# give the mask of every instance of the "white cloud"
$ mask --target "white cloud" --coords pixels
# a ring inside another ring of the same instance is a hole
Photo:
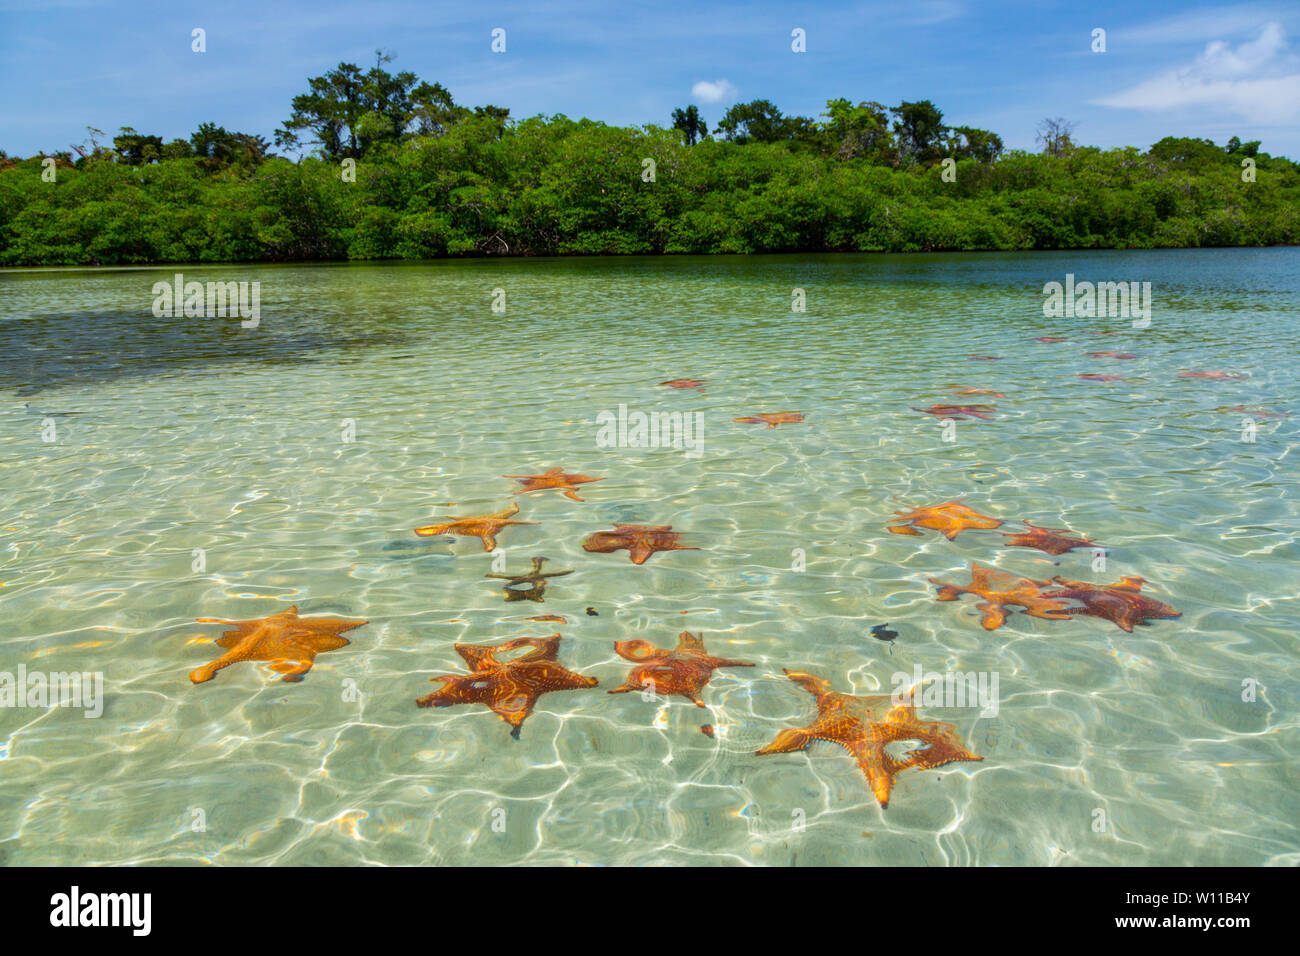
[[[1254,2],[1236,4],[1230,7],[1206,8],[1182,13],[1130,27],[1121,26],[1109,31],[1109,41],[1113,50],[1140,45],[1165,45],[1192,42],[1200,43],[1216,37],[1235,36],[1256,32],[1260,24],[1273,21],[1294,22],[1297,10],[1287,5]]]
[[[1191,65],[1167,71],[1114,95],[1093,101],[1096,105],[1152,111],[1189,107],[1206,107],[1229,111],[1250,122],[1277,123],[1300,117],[1300,63],[1290,54],[1284,30],[1278,22],[1271,22],[1265,25],[1256,39],[1239,44],[1235,49],[1227,41],[1217,40],[1209,43]]]
[[[735,96],[737,92],[736,88],[726,79],[715,81],[700,81],[694,84],[691,91],[693,96],[707,103],[715,103]]]

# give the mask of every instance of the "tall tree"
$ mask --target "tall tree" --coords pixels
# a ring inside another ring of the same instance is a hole
[[[708,127],[701,118],[697,106],[689,105],[684,109],[678,108],[673,110],[673,127],[683,132],[688,146],[694,145],[698,140],[708,135]]]
[[[905,101],[893,109],[896,119],[893,126],[903,159],[925,164],[941,158],[946,128],[942,122],[943,114],[930,100],[912,102]]]
[[[971,127],[959,126],[949,128],[948,147],[950,154],[956,158],[971,158],[985,164],[994,163],[1003,151],[1004,144],[1000,136],[989,131]]]
[[[1056,157],[1064,156],[1074,149],[1072,137],[1077,124],[1060,117],[1050,118],[1042,119],[1037,127],[1036,141],[1042,144],[1044,154]]]
[[[391,75],[384,67],[393,56],[378,52],[375,66],[363,73],[356,64],[342,63],[322,76],[309,78],[309,92],[293,97],[291,116],[274,135],[277,146],[298,147],[305,133],[326,159],[358,158],[378,144],[400,141],[412,135],[439,135],[471,113],[455,104],[451,95],[441,84],[424,82],[408,70]],[[508,111],[490,114],[504,121]]]
[[[120,134],[113,139],[114,149],[121,161],[127,164],[137,166],[156,162],[162,158],[163,144],[160,136],[138,134],[133,127],[120,127]]]
[[[821,115],[826,118],[821,128],[826,147],[825,151],[839,159],[869,158],[874,162],[892,164],[897,160],[894,138],[889,126],[887,108],[878,102],[868,101],[855,104],[845,98],[827,100],[827,110]]]

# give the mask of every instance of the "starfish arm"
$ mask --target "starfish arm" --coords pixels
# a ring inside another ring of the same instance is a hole
[[[727,659],[718,658],[709,656],[704,659],[710,668],[734,667],[751,667],[755,666],[753,663]]]
[[[777,753],[792,752],[804,750],[815,738],[804,728],[782,730],[777,736],[772,743],[755,752],[756,755],[767,755]]]
[[[212,679],[218,671],[236,662],[239,658],[232,653],[227,653],[219,658],[192,671],[189,676],[190,680],[196,684],[206,682]]]
[[[997,629],[1005,623],[1007,615],[1005,608],[1001,605],[990,602],[980,602],[975,607],[984,612],[981,619],[982,626],[987,630]],[[940,600],[945,600],[941,596]]]
[[[913,536],[920,536],[921,532],[907,525],[900,526],[891,526],[887,528],[890,533]]]
[[[311,670],[314,662],[313,657],[308,657],[298,660],[278,660],[271,663],[271,669],[283,675],[282,680],[286,682],[300,682],[305,674]]]
[[[417,536],[428,537],[447,533],[449,527],[449,523],[432,525],[415,528],[414,532]]]
[[[661,660],[669,656],[668,652],[658,649],[648,641],[640,639],[625,640],[616,642],[614,646],[616,653],[628,660],[639,662]]]
[[[632,564],[641,565],[653,555],[654,549],[651,544],[645,541],[634,541],[628,549]]]

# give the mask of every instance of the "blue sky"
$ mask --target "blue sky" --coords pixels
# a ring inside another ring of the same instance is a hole
[[[14,156],[67,148],[92,124],[112,136],[121,125],[168,138],[188,136],[203,120],[270,138],[307,80],[346,59],[368,68],[378,47],[397,54],[389,69],[405,69],[448,86],[458,103],[507,105],[516,117],[555,112],[623,125],[668,124],[672,108],[695,102],[711,127],[732,102],[767,97],[788,113],[817,116],[831,96],[884,102],[931,98],[952,124],[991,128],[1011,147],[1034,149],[1035,124],[1047,115],[1077,121],[1076,141],[1099,146],[1147,145],[1166,135],[1263,140],[1265,151],[1300,158],[1300,4],[1294,0],[1223,3],[924,0],[807,3],[578,0],[461,3],[327,0],[103,3],[92,0],[0,0],[0,146]],[[807,53],[790,52],[792,29],[806,30]],[[191,30],[206,30],[207,53],[191,52]],[[491,52],[491,30],[506,29],[506,53]],[[1091,52],[1093,29],[1106,30],[1106,53]]]

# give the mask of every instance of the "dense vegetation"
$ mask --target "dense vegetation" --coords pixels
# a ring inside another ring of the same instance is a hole
[[[408,73],[388,74],[382,59],[366,73],[347,63],[312,81],[275,137],[275,149],[310,151],[296,160],[273,155],[265,139],[205,124],[189,139],[169,142],[124,127],[110,149],[96,138],[70,152],[18,160],[0,155],[0,265],[27,265],[511,255],[1185,247],[1300,243],[1300,165],[1235,139],[1222,148],[1207,140],[1167,138],[1150,147],[1103,150],[1073,144],[1068,123],[1046,122],[1041,153],[1006,152],[996,133],[944,124],[942,113],[926,100],[888,108],[878,103],[833,99],[819,119],[786,116],[766,100],[732,106],[710,133],[696,106],[675,111],[673,127],[621,128],[560,115],[513,121],[501,107],[460,108],[445,89]],[[1243,182],[1243,159],[1255,164],[1255,182]]]

